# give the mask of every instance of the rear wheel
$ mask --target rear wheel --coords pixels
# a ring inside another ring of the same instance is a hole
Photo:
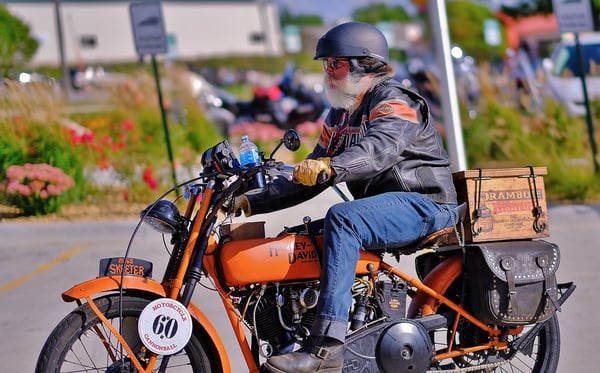
[[[53,331],[42,348],[36,367],[35,373],[64,372],[137,372],[130,358],[114,336],[86,303],[65,317]],[[119,302],[119,296],[113,295],[96,299],[95,303],[105,316],[117,330],[121,330],[122,334],[134,352],[139,356],[143,356],[148,351],[142,344],[137,331],[137,324],[138,318],[144,308],[150,301],[145,299],[125,296]],[[197,334],[193,333],[191,339],[183,350],[176,354],[170,356],[168,362],[168,372],[194,372],[211,373],[219,371],[211,363],[209,359],[209,350]],[[159,356],[154,371],[159,369],[163,356]]]
[[[556,372],[558,365],[560,349],[560,334],[557,316],[555,315],[546,322],[529,345],[517,350],[510,345],[508,350],[494,353],[489,351],[478,352],[455,358],[453,362],[457,368],[470,368],[478,366],[487,367],[484,372],[518,372],[549,373]],[[464,326],[459,329],[459,334],[454,342],[457,348],[472,346],[483,342],[483,333],[479,333],[477,328],[472,326]],[[533,325],[525,328],[520,335],[525,334]],[[510,337],[512,341],[516,341],[515,337]]]
[[[544,325],[530,345],[522,349],[522,351],[516,351],[510,362],[496,370],[498,372],[515,372],[524,371],[537,373],[538,372],[549,373],[556,372],[558,366],[560,351],[560,332],[558,318],[555,313]],[[521,335],[527,332],[528,328],[526,328]]]
[[[455,358],[451,363],[460,368],[470,368],[478,366],[489,366],[480,372],[516,372],[549,373],[557,372],[560,350],[560,332],[558,318],[556,314],[549,319],[537,333],[530,343],[519,350],[515,349],[513,343],[517,341],[519,336],[524,335],[535,326],[529,324],[517,337],[509,336],[509,348],[505,351],[487,351],[473,353]],[[488,339],[488,334],[464,319],[459,323],[458,333],[452,343],[457,349],[470,347],[485,343]],[[462,286],[460,276],[446,291],[445,296],[458,303],[461,298]],[[436,342],[442,341],[441,344],[449,344],[451,331],[447,331],[445,338],[440,336]],[[454,313],[442,305],[437,312],[451,314],[449,320],[454,320]],[[438,349],[447,347],[437,345]]]

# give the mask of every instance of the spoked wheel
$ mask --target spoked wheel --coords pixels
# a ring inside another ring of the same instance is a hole
[[[560,332],[558,318],[556,314],[547,321],[537,335],[530,345],[524,347],[521,351],[517,351],[513,354],[509,352],[512,357],[508,363],[501,366],[493,372],[518,372],[551,373],[556,372],[558,366],[560,350]],[[532,326],[525,328],[521,335],[527,332]]]
[[[65,317],[53,331],[42,348],[36,367],[35,373],[62,372],[102,372],[106,373],[119,372],[137,372],[130,358],[112,333],[92,311],[88,305],[84,304]],[[121,302],[116,294],[96,299],[95,303],[105,316],[117,330],[121,330],[122,334],[135,353],[142,357],[147,352],[140,340],[137,330],[137,324],[138,318],[144,308],[150,301],[145,299],[123,296]],[[208,349],[194,332],[185,348],[178,353],[169,357],[168,364],[168,372],[193,372],[212,373],[217,371],[208,358]],[[159,355],[154,371],[158,371],[163,358]]]
[[[487,351],[474,353],[455,358],[453,363],[459,368],[469,368],[468,371],[479,372],[511,372],[552,373],[557,371],[560,349],[560,334],[557,316],[555,315],[547,321],[529,345],[523,347],[518,351],[512,348],[512,343],[508,350],[494,353]],[[483,335],[477,337],[477,327],[462,327],[455,343],[459,347],[482,343]],[[523,335],[534,326],[527,326],[520,335]],[[472,369],[480,365],[482,370]],[[516,341],[515,337],[510,337],[512,341]],[[476,338],[482,338],[477,343]]]
[[[443,361],[436,369],[462,368],[469,372],[494,372],[501,373],[505,372],[514,373],[526,372],[531,373],[553,373],[557,370],[560,352],[560,333],[558,317],[555,313],[543,326],[528,345],[522,346],[520,350],[514,349],[513,342],[518,342],[518,337],[526,334],[534,325],[525,326],[524,330],[516,337],[509,337],[509,349],[505,351],[498,351],[494,352],[486,351],[473,353],[455,358],[451,361]],[[465,348],[485,343],[487,339],[487,334],[464,319],[459,326],[457,337],[452,342],[455,348]],[[444,296],[458,303],[462,289],[460,277],[447,290]],[[450,342],[450,330],[447,330],[444,337],[434,333],[433,338],[437,349],[444,350]],[[442,305],[438,310],[438,313],[445,313],[450,321],[455,319],[455,313]],[[476,369],[479,365],[483,369]]]

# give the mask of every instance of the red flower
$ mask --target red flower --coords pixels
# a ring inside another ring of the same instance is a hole
[[[135,126],[133,122],[129,120],[125,120],[122,122],[122,126],[123,130],[128,131],[133,131],[135,128]]]
[[[75,145],[81,142],[81,138],[80,137],[74,129],[70,129],[72,130],[69,130],[70,140],[72,145]]]
[[[144,171],[143,175],[143,179],[149,187],[152,190],[156,190],[158,186],[158,182],[154,179],[153,175],[153,171],[151,167],[147,167]]]
[[[81,137],[81,142],[86,144],[89,143],[93,142],[93,141],[95,137],[94,133],[90,132],[84,132],[84,133]]]
[[[155,180],[153,179],[147,182],[147,183],[150,189],[154,191],[157,190],[158,186],[158,182]]]
[[[107,159],[103,158],[105,159],[101,159],[99,163],[99,166],[101,170],[105,170],[109,169],[110,165],[110,163]]]

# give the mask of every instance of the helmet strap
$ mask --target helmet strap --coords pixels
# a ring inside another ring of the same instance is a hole
[[[353,72],[360,73],[364,73],[366,72],[364,67],[363,67],[358,64],[358,60],[354,58],[353,58],[349,60],[350,64],[350,71]]]
[[[380,62],[371,66],[366,67],[360,66],[357,59],[354,58],[349,60],[350,64],[350,70],[351,72],[362,73],[370,73],[380,68],[385,65],[385,62],[380,61]]]

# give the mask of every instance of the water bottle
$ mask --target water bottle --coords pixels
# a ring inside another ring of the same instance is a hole
[[[259,151],[257,146],[249,139],[248,135],[244,135],[241,139],[241,144],[239,148],[239,152],[240,162],[241,166],[249,168],[259,166],[261,162]],[[259,171],[254,175],[253,179],[253,183],[250,189],[256,192],[260,192],[265,186],[265,181],[263,173]]]
[[[244,167],[250,167],[258,165],[260,162],[260,158],[258,148],[254,143],[250,140],[248,135],[244,135],[241,139],[241,144],[239,148],[240,164]]]

